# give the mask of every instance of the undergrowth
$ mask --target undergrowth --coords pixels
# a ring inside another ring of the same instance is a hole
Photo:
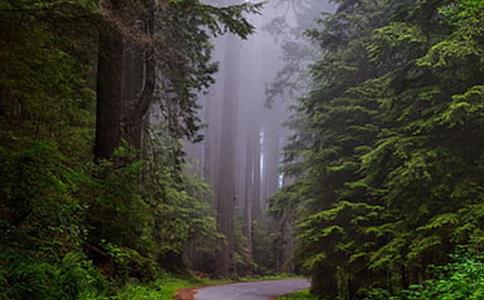
[[[316,300],[319,299],[315,296],[311,295],[309,291],[307,290],[303,290],[305,291],[301,291],[288,295],[277,298],[279,300]]]

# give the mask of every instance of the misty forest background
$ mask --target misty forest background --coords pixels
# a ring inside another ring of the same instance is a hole
[[[303,274],[312,280],[311,294],[297,299],[453,299],[484,300],[484,0],[273,0],[263,4],[226,0],[0,0],[0,299],[170,299],[177,288],[201,283],[204,277],[223,278],[290,273]]]

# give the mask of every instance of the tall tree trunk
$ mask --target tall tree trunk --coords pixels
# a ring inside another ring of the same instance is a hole
[[[223,93],[214,89],[206,99],[206,103],[205,120],[208,126],[206,130],[204,145],[204,176],[211,185],[212,188],[216,193],[218,184],[217,182],[218,176],[220,157],[219,152],[220,148],[221,128],[221,122],[223,102]],[[220,73],[217,78],[219,83],[223,81],[223,78]]]
[[[115,149],[120,145],[121,137],[121,126],[123,113],[122,100],[122,87],[124,68],[124,44],[122,34],[114,28],[107,26],[107,28],[103,28],[100,33],[100,40],[98,58],[97,83],[96,132],[95,147],[94,152],[96,160],[107,159],[111,157]]]
[[[228,36],[227,39],[228,46],[226,52],[226,72],[224,88],[224,97],[221,134],[220,141],[218,183],[216,197],[217,218],[220,230],[226,237],[226,242],[222,247],[218,262],[217,271],[220,276],[227,277],[230,273],[233,266],[233,257],[235,246],[234,219],[233,215],[235,195],[235,148],[237,128],[237,121],[238,99],[239,93],[238,88],[240,43],[235,36]]]
[[[116,148],[125,140],[137,150],[141,150],[146,113],[148,112],[155,87],[155,64],[152,50],[144,50],[134,42],[127,42],[120,31],[114,25],[106,24],[100,31],[98,59],[97,89],[96,136],[94,153],[96,160],[107,159],[111,158]],[[139,31],[144,32],[149,36],[153,35],[154,10],[151,6],[148,14],[141,16],[133,16],[132,23],[136,24],[136,20],[141,20],[144,25]],[[112,1],[113,15],[121,14],[123,1]]]
[[[253,166],[253,196],[251,197],[252,203],[252,214],[253,220],[260,220],[262,215],[261,200],[261,158],[260,127],[259,126],[254,134],[255,141],[253,150],[253,156],[252,160]]]
[[[123,129],[122,133],[124,137],[126,137],[130,145],[137,149],[141,148],[141,130],[142,125],[141,120],[134,119],[133,112],[135,109],[138,101],[137,101],[144,84],[144,71],[145,73],[144,51],[139,46],[134,43],[129,43],[126,47],[124,61],[123,91],[122,95],[123,99],[122,104],[125,109],[123,117]]]
[[[273,111],[274,116],[272,121],[274,121],[269,128],[270,135],[267,138],[268,147],[267,145],[267,157],[268,155],[266,170],[267,168],[266,177],[266,197],[269,198],[277,192],[279,180],[279,174],[280,152],[280,140],[278,129],[280,125],[278,121],[277,111]]]
[[[244,191],[244,236],[247,238],[250,256],[252,257],[253,251],[253,237],[252,239],[253,232],[252,228],[253,224],[253,218],[252,213],[254,190],[254,168],[253,157],[254,159],[253,151],[255,150],[256,130],[253,122],[250,121],[249,128],[246,132],[247,137],[246,142],[246,158],[245,162]],[[249,116],[249,120],[252,121],[251,119]]]

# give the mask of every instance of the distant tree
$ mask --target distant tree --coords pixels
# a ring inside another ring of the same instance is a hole
[[[226,236],[219,259],[217,261],[219,275],[225,277],[229,276],[234,265],[235,242],[234,221],[234,202],[236,201],[235,182],[236,150],[237,119],[239,96],[238,84],[239,79],[240,49],[240,43],[232,36],[228,36],[225,58],[226,64],[224,86],[222,116],[220,135],[219,165],[216,195],[217,219],[218,219],[220,231]]]

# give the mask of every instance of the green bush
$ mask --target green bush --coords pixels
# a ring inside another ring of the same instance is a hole
[[[50,263],[19,256],[2,257],[2,261],[8,262],[0,267],[0,299],[7,299],[11,300],[20,299],[44,300],[51,299],[78,299],[82,294],[93,293],[105,290],[105,282],[101,275],[97,272],[89,261],[81,253],[67,253],[59,263]]]
[[[435,266],[433,272],[435,279],[425,281],[422,285],[412,285],[408,290],[404,290],[397,295],[392,295],[388,290],[376,288],[364,291],[360,291],[360,295],[359,299],[368,300],[477,300],[484,299],[484,264],[482,256],[468,254],[464,252],[460,252],[451,256],[451,263],[443,266]]]
[[[124,287],[114,298],[116,300],[150,300],[154,299],[161,300],[172,300],[177,290],[187,287],[193,284],[191,281],[165,275],[165,276],[158,280],[154,283],[149,285],[129,284]]]
[[[482,256],[472,256],[468,254],[459,253],[451,256],[453,261],[449,264],[441,267],[436,267],[435,272],[437,275],[436,279],[427,281],[422,285],[413,285],[409,290],[404,292],[404,298],[410,300],[479,300],[484,299],[484,261]]]
[[[68,167],[67,162],[54,143],[45,141],[33,141],[29,139],[17,139],[18,147],[0,147],[0,199],[3,203],[0,207],[0,228],[2,232],[0,236],[0,252],[10,249],[25,254],[35,251],[37,255],[51,259],[62,257],[67,251],[78,251],[83,234],[82,219],[84,207],[75,194],[78,189],[77,184],[83,176],[82,171],[75,171]],[[0,135],[0,138],[5,137],[6,144],[13,139]]]

